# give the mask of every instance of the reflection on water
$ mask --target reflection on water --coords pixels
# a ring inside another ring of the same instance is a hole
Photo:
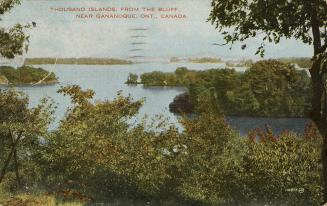
[[[83,89],[91,89],[96,92],[95,99],[100,100],[108,99],[111,100],[115,97],[118,91],[122,91],[124,95],[131,95],[135,100],[145,98],[146,102],[139,112],[138,118],[142,118],[145,115],[152,119],[156,115],[161,114],[171,122],[180,127],[178,123],[178,117],[169,112],[168,106],[175,96],[186,91],[186,88],[172,87],[144,87],[140,85],[131,86],[124,84],[130,72],[135,73],[139,75],[146,72],[156,71],[173,72],[177,67],[184,66],[190,69],[199,70],[204,70],[214,68],[224,68],[224,64],[206,64],[176,63],[172,64],[166,63],[143,63],[145,64],[121,65],[57,65],[54,70],[52,65],[41,65],[40,67],[54,72],[59,78],[60,84],[47,86],[29,87],[20,87],[19,90],[25,92],[29,95],[32,106],[37,104],[42,97],[50,97],[56,102],[58,107],[56,111],[56,122],[53,126],[57,125],[59,120],[64,117],[65,112],[69,104],[69,98],[58,94],[57,91],[61,86],[72,84],[80,85]],[[246,134],[250,129],[261,127],[267,124],[271,125],[275,131],[279,133],[284,130],[293,130],[297,132],[303,132],[304,125],[310,121],[306,119],[282,118],[284,119],[265,118],[229,117],[228,121],[235,129],[239,130],[241,135]],[[239,68],[240,71],[244,71],[244,68]]]

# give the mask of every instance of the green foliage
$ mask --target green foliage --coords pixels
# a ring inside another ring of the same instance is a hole
[[[281,63],[275,60],[270,60],[266,61],[260,61],[254,64],[245,74],[246,83],[259,104],[257,111],[252,111],[254,116],[262,114],[264,116],[268,115],[275,116],[307,116],[310,109],[311,88],[309,79],[305,71],[297,71],[293,66]]]
[[[74,105],[68,112],[66,118],[62,120],[59,129],[53,133],[47,141],[47,146],[45,150],[42,162],[47,162],[44,166],[45,180],[51,188],[62,189],[76,189],[80,192],[95,198],[100,201],[115,198],[125,198],[140,199],[144,198],[150,199],[175,197],[176,185],[179,181],[175,178],[179,171],[182,163],[176,163],[183,160],[183,153],[172,152],[175,146],[182,145],[179,133],[176,128],[172,127],[165,131],[159,133],[145,129],[145,123],[138,124],[132,127],[128,122],[138,111],[143,101],[134,101],[129,97],[124,97],[120,94],[112,101],[90,102],[94,92],[81,90],[78,86],[63,87],[59,92],[70,96]],[[72,181],[76,184],[68,184]]]
[[[273,135],[270,129],[266,131],[258,130],[249,135],[250,139],[246,153],[243,159],[244,169],[243,174],[239,182],[245,185],[244,192],[246,192],[248,200],[257,200],[277,205],[319,205],[322,201],[322,190],[320,174],[322,170],[322,166],[320,162],[320,148],[322,143],[322,139],[318,132],[313,126],[309,126],[303,136],[298,135],[286,132],[277,137]],[[253,141],[256,137],[260,139],[256,142]]]
[[[37,156],[40,151],[42,141],[48,133],[48,126],[52,120],[53,108],[53,104],[45,98],[40,104],[33,108],[30,108],[28,104],[28,99],[24,94],[11,90],[0,90],[0,140],[1,144],[0,157],[0,184],[8,171],[8,174],[14,174],[18,184],[18,188],[23,183],[30,185],[39,177],[35,175],[37,170],[34,163],[33,159]],[[7,187],[12,188],[13,185],[7,181]],[[25,170],[26,166],[30,169]]]
[[[229,153],[233,156],[228,156],[225,154],[226,150],[232,146],[231,142],[235,142],[237,139],[241,140],[232,130],[227,124],[223,118],[215,115],[212,113],[204,113],[192,120],[185,119],[183,122],[185,129],[184,134],[187,138],[186,146],[187,150],[187,157],[186,162],[187,167],[183,168],[182,178],[183,177],[182,183],[179,189],[182,195],[190,199],[192,199],[212,205],[220,204],[225,198],[225,190],[232,190],[234,189],[221,184],[224,181],[231,181],[229,186],[236,182],[234,176],[238,171],[234,168],[229,166],[233,166],[240,167],[238,160],[242,155],[241,151],[234,153]],[[239,145],[235,144],[233,147],[234,151],[238,150]]]
[[[0,55],[7,58],[14,58],[16,54],[17,55],[22,55],[24,51],[28,49],[28,44],[24,45],[26,41],[27,43],[29,39],[29,37],[24,33],[23,29],[27,27],[18,24],[8,30],[6,30],[2,28],[0,28],[0,43],[1,41],[0,48]]]
[[[51,120],[51,106],[45,102],[35,108],[29,109],[27,96],[11,91],[3,91],[0,95],[1,148],[0,153],[1,167],[11,148],[12,143],[8,135],[12,130],[16,141],[21,131],[24,137],[16,148],[19,159],[19,167],[24,184],[44,188],[64,200],[72,200],[77,199],[86,202],[93,198],[97,201],[127,200],[145,202],[150,201],[156,204],[186,205],[244,205],[258,203],[281,205],[319,205],[322,195],[320,174],[321,168],[318,149],[321,144],[321,139],[317,131],[312,127],[308,127],[304,136],[285,132],[276,138],[268,127],[267,131],[257,130],[249,134],[249,138],[240,138],[228,125],[222,116],[211,110],[216,108],[207,105],[207,110],[192,118],[183,118],[184,131],[180,132],[173,126],[158,118],[150,125],[145,121],[131,125],[131,120],[135,117],[144,101],[134,101],[130,96],[124,97],[119,93],[113,101],[93,101],[94,92],[90,90],[83,90],[77,85],[60,88],[59,92],[71,98],[72,105],[56,130],[49,132],[47,126]],[[17,177],[15,173],[15,164],[11,163],[2,186],[9,190],[17,190],[14,186]],[[220,71],[225,74],[234,75],[229,71]],[[179,70],[183,74],[184,69]],[[236,85],[230,85],[231,89]]]
[[[243,73],[237,72],[233,69],[212,69],[204,71],[197,71],[189,70],[185,67],[177,68],[174,73],[154,72],[141,74],[141,82],[146,86],[184,86],[188,87],[191,101],[195,106],[195,112],[205,111],[209,107],[220,113],[222,112],[227,115],[258,116],[293,117],[299,117],[308,116],[310,108],[311,88],[309,76],[304,70],[297,70],[294,66],[280,62],[276,60],[264,60],[255,63]]]
[[[41,68],[36,68],[28,66],[23,66],[16,69],[12,67],[6,66],[1,66],[0,69],[0,75],[4,76],[9,82],[9,84],[17,85],[26,84],[33,84],[43,80],[42,84],[43,83],[47,84],[48,83],[53,83],[57,82],[57,78],[54,73],[50,73],[47,71]]]
[[[199,81],[203,81],[204,80],[200,78],[198,74],[200,72],[189,70],[185,67],[180,67],[175,70],[175,72],[164,72],[156,71],[148,73],[144,73],[140,76],[141,80],[141,83],[145,85],[146,86],[186,86],[190,84],[190,83],[194,83]]]
[[[21,2],[18,0],[4,0],[1,2],[0,11],[0,15],[2,15],[6,12],[10,11],[12,9],[15,4],[19,4]]]
[[[209,148],[205,149],[207,143],[215,146],[218,154],[223,150],[223,146],[233,132],[227,126],[222,118],[217,119],[213,116],[200,118],[192,121],[185,120],[186,132],[181,135],[174,126],[165,127],[165,121],[154,122],[157,123],[149,128],[143,122],[132,127],[127,122],[135,115],[142,104],[142,101],[134,101],[129,97],[124,97],[119,94],[113,101],[107,101],[92,103],[91,99],[94,94],[90,91],[83,91],[77,86],[61,88],[60,92],[71,96],[74,105],[68,112],[66,118],[62,121],[58,130],[51,135],[44,153],[46,181],[54,188],[76,188],[81,192],[99,199],[104,198],[127,198],[138,199],[142,198],[163,200],[174,197],[178,201],[183,199],[194,200],[193,196],[184,195],[183,183],[191,169],[189,164],[197,164],[199,156],[192,156],[197,153],[215,155],[216,153],[211,153]],[[213,127],[209,130],[204,128],[209,124]],[[75,186],[68,184],[69,181],[76,182]],[[168,128],[159,132],[157,130],[164,127]],[[197,144],[202,141],[202,148]],[[203,178],[207,175],[203,173]],[[82,188],[81,184],[86,185]],[[199,162],[199,166],[203,164]]]
[[[176,81],[175,75],[172,73],[166,73],[158,71],[156,71],[149,73],[145,73],[140,76],[141,80],[141,83],[145,85],[146,86],[167,86],[165,85],[173,86],[177,84]],[[168,79],[169,81],[169,82],[167,81]]]
[[[138,75],[137,74],[129,73],[128,80],[127,78],[126,84],[137,84],[138,82]]]
[[[236,42],[241,42],[253,37],[262,37],[262,43],[258,48],[256,53],[263,57],[265,51],[264,47],[266,42],[279,43],[282,38],[290,39],[294,38],[313,47],[313,53],[312,64],[309,71],[311,76],[312,94],[310,117],[318,128],[323,138],[327,138],[326,122],[326,81],[325,83],[326,69],[325,60],[327,45],[327,32],[326,28],[327,24],[327,2],[324,0],[304,1],[300,0],[273,0],[269,1],[261,0],[212,0],[212,9],[208,20],[224,35],[225,43],[231,45]],[[272,88],[268,82],[265,86],[267,90],[271,90],[270,97],[273,97],[264,103],[267,104],[275,103],[278,98],[280,103],[286,103],[286,107],[287,113],[296,113],[300,110],[298,108],[292,109],[292,104],[303,105],[306,111],[306,105],[307,93],[299,93],[295,90],[291,91],[293,95],[297,93],[303,97],[299,99],[294,97],[288,98],[283,95],[280,91]],[[327,177],[327,165],[326,144],[323,144],[321,154],[323,165],[323,176]],[[324,201],[327,202],[327,178],[324,179]],[[265,94],[265,92],[260,89],[260,96]],[[272,107],[267,111],[277,112]],[[246,44],[242,44],[242,49],[246,49]],[[283,89],[285,86],[279,85]],[[254,92],[258,93],[258,89]],[[278,104],[277,108],[281,108]]]
[[[191,167],[185,169],[184,178],[179,190],[182,194],[189,198],[212,205],[253,205],[257,204],[282,205],[320,205],[322,198],[322,190],[320,173],[322,168],[320,161],[320,148],[322,140],[317,130],[310,126],[303,136],[286,132],[278,136],[274,136],[268,127],[267,131],[259,130],[255,131],[249,134],[249,139],[240,138],[230,130],[223,120],[209,114],[202,114],[197,119],[184,123],[188,139],[187,146],[189,155],[186,161]]]

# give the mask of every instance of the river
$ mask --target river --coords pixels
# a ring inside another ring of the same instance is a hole
[[[56,65],[56,68],[52,65],[42,65],[38,66],[55,73],[59,78],[59,84],[46,86],[24,87],[17,88],[19,90],[25,92],[29,95],[31,106],[36,105],[43,96],[51,97],[57,104],[55,123],[51,126],[54,128],[58,125],[58,121],[64,117],[66,109],[69,107],[69,98],[57,93],[57,90],[62,86],[73,84],[79,85],[84,89],[91,89],[96,92],[95,99],[100,100],[108,99],[111,100],[115,97],[118,91],[122,91],[124,95],[130,95],[137,100],[143,98],[146,100],[137,117],[134,121],[137,121],[146,115],[150,118],[154,118],[157,114],[167,118],[170,123],[175,124],[180,128],[182,127],[178,124],[178,116],[169,112],[168,106],[175,96],[186,91],[186,88],[174,87],[144,87],[140,85],[131,86],[124,84],[130,72],[135,73],[139,75],[146,72],[157,71],[170,72],[175,71],[176,67],[184,66],[189,69],[198,70],[204,70],[212,68],[224,68],[224,64],[204,64],[182,63],[139,63],[141,64],[123,65]],[[244,117],[227,117],[227,121],[242,135],[246,134],[251,130],[256,128],[263,127],[268,124],[273,128],[274,132],[279,133],[285,130],[293,131],[301,133],[304,131],[305,125],[309,123],[309,119],[299,118],[266,118]],[[239,68],[237,70],[244,72],[245,68]]]

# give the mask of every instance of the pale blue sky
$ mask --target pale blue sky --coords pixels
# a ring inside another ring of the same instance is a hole
[[[244,51],[240,49],[240,44],[234,46],[232,50],[227,47],[213,46],[212,43],[223,43],[222,37],[214,28],[210,23],[206,22],[210,9],[210,0],[99,0],[22,0],[22,4],[16,7],[8,14],[3,17],[3,24],[8,26],[17,22],[26,23],[34,21],[37,23],[37,27],[28,31],[31,37],[30,42],[30,48],[27,56],[34,57],[48,56],[61,57],[115,57],[124,58],[135,55],[140,55],[148,57],[168,58],[174,56],[181,57],[204,56],[218,56],[226,58],[254,58],[255,49],[260,43],[258,39],[253,39],[247,42],[248,48]],[[179,12],[187,15],[187,19],[182,20],[144,19],[131,20],[95,19],[81,20],[74,18],[74,14],[70,13],[50,12],[51,7],[55,8],[62,7],[169,7],[175,7],[179,9]],[[266,58],[292,56],[310,56],[312,53],[312,48],[294,40],[284,40],[278,45],[267,45]],[[130,28],[145,27],[150,30],[139,33],[148,37],[139,40],[147,44],[135,47],[129,43],[134,42],[129,36],[138,34],[129,30]],[[135,48],[141,48],[145,51],[132,52],[128,51]]]

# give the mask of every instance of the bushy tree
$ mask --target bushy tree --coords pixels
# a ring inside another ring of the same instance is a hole
[[[126,84],[137,84],[138,82],[138,75],[137,74],[129,73],[129,75],[127,79]]]
[[[275,205],[320,205],[323,196],[321,182],[322,179],[320,175],[322,169],[322,165],[318,164],[320,157],[321,137],[314,126],[309,125],[306,130],[305,134],[302,136],[289,132],[285,132],[276,137],[268,126],[267,131],[260,129],[251,133],[249,137],[248,147],[243,159],[243,174],[238,183],[245,185],[243,197],[248,199],[248,201],[254,200]]]
[[[1,153],[1,163],[0,184],[3,180],[11,162],[12,163],[18,183],[21,184],[18,166],[29,161],[37,150],[37,146],[40,145],[42,140],[47,133],[48,126],[52,119],[52,104],[45,99],[37,106],[33,108],[29,107],[28,97],[21,93],[17,92],[14,90],[0,90],[0,129]]]
[[[217,204],[223,202],[225,197],[223,193],[225,189],[223,184],[221,184],[222,179],[231,173],[229,173],[223,169],[223,165],[232,159],[224,159],[224,153],[230,142],[234,141],[237,138],[239,138],[227,124],[222,116],[218,117],[213,113],[203,113],[191,120],[186,119],[182,122],[185,128],[184,134],[187,139],[186,145],[187,149],[187,158],[186,162],[188,167],[184,169],[183,176],[183,180],[179,190],[186,198],[193,199],[204,203],[213,204]],[[238,157],[233,160],[236,166]],[[236,149],[238,145],[234,145]],[[237,174],[235,170],[233,174]],[[228,179],[232,181],[232,177]],[[242,154],[240,153],[235,156],[240,155]]]
[[[266,204],[273,205],[320,205],[323,196],[321,184],[321,178],[320,173],[323,165],[317,163],[320,157],[319,149],[322,143],[320,134],[314,126],[308,126],[304,135],[299,135],[294,133],[286,132],[277,136],[273,134],[268,125],[266,130],[260,129],[254,131],[249,134],[248,138],[241,138],[231,130],[222,117],[206,113],[204,113],[192,120],[184,120],[185,130],[183,134],[187,137],[186,145],[188,154],[186,160],[188,167],[184,169],[183,178],[178,190],[186,198],[200,201],[209,205],[262,205]],[[209,129],[207,125],[211,126]]]
[[[311,87],[308,76],[305,71],[298,71],[291,65],[282,63],[276,60],[265,60],[254,63],[245,73],[244,79],[249,91],[251,91],[258,102],[260,106],[255,113],[251,112],[255,115],[288,116],[308,116],[310,108]]]
[[[67,111],[67,115],[61,122],[58,129],[50,137],[43,157],[45,162],[44,169],[50,188],[54,191],[66,189],[74,189],[99,199],[108,198],[158,198],[173,196],[178,181],[175,177],[181,167],[177,160],[183,158],[173,149],[182,144],[183,140],[174,126],[160,132],[147,128],[144,122],[131,126],[130,121],[134,118],[142,104],[142,101],[135,101],[130,97],[124,97],[119,93],[113,101],[104,101],[92,102],[93,91],[89,90],[84,91],[78,86],[68,86],[59,90],[62,94],[69,95],[73,104],[72,108]],[[71,186],[71,182],[77,183]]]

